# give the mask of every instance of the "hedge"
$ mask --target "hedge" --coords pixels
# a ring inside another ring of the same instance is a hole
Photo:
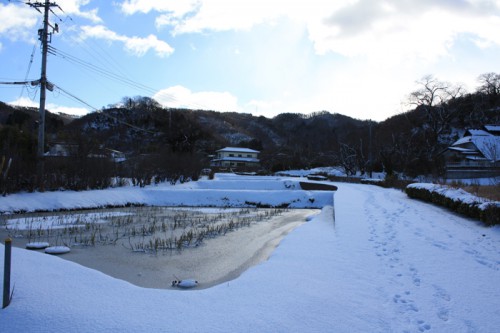
[[[496,201],[490,201],[473,195],[461,189],[452,188],[448,186],[424,183],[415,183],[407,186],[405,190],[407,195],[412,198],[421,200],[442,206],[461,214],[481,221],[488,226],[500,224],[500,202]]]

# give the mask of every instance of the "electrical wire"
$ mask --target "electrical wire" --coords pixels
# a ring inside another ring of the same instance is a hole
[[[24,80],[27,81],[28,76],[30,72],[32,64],[33,64],[34,57],[37,45],[38,44],[34,44],[27,70],[25,76]],[[23,96],[26,85],[23,85],[18,99],[19,101],[22,97]]]
[[[124,69],[119,66],[117,61],[98,43],[93,42],[93,47],[86,43],[88,39],[73,35],[70,34],[70,38],[81,46],[84,51],[91,57],[94,63],[99,63],[107,68],[115,68],[114,72],[95,65],[94,64],[71,55],[69,53],[56,49],[50,45],[53,49],[51,54],[58,56],[75,65],[80,66],[97,74],[108,79],[111,79],[139,90],[142,91],[151,96],[157,94],[158,90],[140,83],[129,78]],[[67,15],[64,21],[58,17],[60,21],[68,27],[68,32],[77,31],[72,27],[79,27],[71,16]],[[177,101],[173,95],[168,96],[161,94],[171,101]],[[75,25],[67,24],[68,20],[74,23]],[[63,9],[59,7],[62,12],[64,13]],[[116,71],[121,74],[115,74]]]
[[[123,76],[127,77],[126,71],[123,67],[119,66],[117,61],[113,58],[111,54],[104,49],[100,44],[95,42],[93,39],[81,38],[81,36],[76,34],[71,33],[79,30],[77,23],[72,17],[68,15],[59,7],[62,12],[66,14],[66,18],[64,20],[60,19],[62,24],[66,24],[67,30],[64,31],[69,31],[69,36],[72,41],[77,44],[91,57],[93,62],[99,63],[104,66],[108,68],[113,68]],[[89,39],[91,43],[92,41],[92,46],[88,44]],[[74,24],[67,24],[68,20]]]
[[[87,61],[83,60],[68,53],[55,48],[49,45],[49,52],[53,55],[61,58],[73,64],[81,67],[92,72],[108,79],[111,79],[115,81],[133,88],[144,92],[149,95],[153,95],[158,93],[158,89],[156,89],[112,72],[97,66]],[[161,91],[160,96],[165,98],[172,102],[180,102],[176,97],[170,94]],[[192,102],[192,106],[194,106],[203,109],[203,106]]]
[[[76,57],[70,54],[55,48],[49,45],[48,52],[53,55],[57,56],[71,63],[82,67],[97,74],[120,83],[130,86],[130,87],[144,91],[148,93],[153,93],[157,91],[152,88],[109,71],[92,64],[91,63]]]
[[[82,99],[78,97],[59,86],[52,83],[55,89],[56,88],[63,94],[70,98],[71,98],[87,107],[96,112],[116,121],[117,122],[134,129],[152,134],[162,134],[162,132],[160,132],[156,131],[156,132],[145,129],[129,123],[120,119],[117,118],[98,109],[86,102]]]
[[[159,90],[146,85],[110,71],[97,66],[89,62],[79,58],[52,46],[49,46],[49,53],[67,61],[72,64],[90,71],[105,78],[110,79],[138,90],[144,92],[149,95],[153,95],[158,94],[169,101],[180,103],[180,102],[174,95],[163,92],[158,93]],[[191,103],[186,106],[201,109],[210,109],[198,103]]]
[[[63,52],[49,45],[48,46],[48,53],[60,57],[100,75],[114,80],[138,89],[152,93],[156,91],[152,88],[151,88],[102,68],[100,68],[86,61],[80,59],[65,52]],[[163,133],[161,132],[155,132],[137,126],[112,116],[112,115],[105,113],[75,95],[64,89],[60,86],[56,85],[51,82],[46,82],[56,88],[58,93],[62,94],[80,103],[90,109],[130,128],[155,135]],[[19,99],[20,99],[24,93],[24,89],[28,89],[28,94],[30,94],[30,87],[34,87],[31,91],[34,100],[37,94],[40,80],[35,80],[33,81],[27,80],[32,65],[37,44],[35,44],[31,55],[24,81],[0,81],[0,85],[12,86],[23,85]],[[58,18],[60,22],[64,21],[50,9],[51,13]],[[28,5],[40,12],[40,10],[35,6],[31,6],[29,1]],[[64,13],[61,7],[57,5],[58,8]]]
[[[68,53],[58,49],[57,48],[54,55],[58,56],[74,65],[81,66],[99,75],[108,79],[112,79],[116,81],[143,92],[149,96],[157,95],[159,97],[168,101],[168,102],[181,103],[175,96],[166,92],[162,92],[158,89],[153,88],[136,81],[129,78],[124,69],[119,66],[117,61],[98,43],[93,42],[93,48],[88,44],[86,39],[81,38],[80,36],[70,35],[70,38],[81,46],[84,51],[91,57],[93,62],[102,64],[108,68],[113,68],[117,71],[113,72],[95,65],[85,60],[80,59]],[[65,20],[60,19],[62,23],[67,24],[69,31],[75,31],[72,27],[78,27],[75,21],[71,16],[67,15]],[[204,105],[193,102],[188,104],[184,103],[188,108],[199,109],[211,109]],[[66,23],[68,19],[75,24],[70,26]],[[116,74],[118,71],[121,74]],[[60,8],[63,13],[64,11]]]
[[[95,65],[52,46],[48,44],[48,52],[52,55],[60,58],[74,65],[104,78],[112,80],[143,92],[150,96],[155,95],[160,96],[168,101],[181,103],[174,95],[164,92],[159,92],[159,90],[143,84],[126,77],[126,74],[120,75],[111,71]],[[83,38],[71,37],[81,45],[84,45],[83,49],[94,59],[101,64],[104,60],[106,66],[118,68],[117,62],[113,60],[112,56],[102,48],[99,44],[95,43],[98,47],[90,47]],[[61,7],[57,5],[57,7],[66,17],[64,20],[59,16],[50,8],[51,13],[58,19],[61,24],[67,24],[67,21],[75,22],[71,16],[67,15]],[[189,103],[186,107],[202,109],[210,109],[198,103]],[[26,76],[29,73],[33,60],[34,48]],[[69,31],[75,31],[75,29],[71,29],[72,25],[68,23]],[[88,106],[93,110],[98,110],[84,102],[82,103]],[[95,57],[91,53],[99,53],[99,56]],[[118,70],[122,73],[126,73],[120,69]],[[25,88],[28,82],[25,82],[24,86]],[[0,82],[0,84],[8,84],[6,83]],[[100,52],[95,51],[99,48]],[[34,6],[30,7],[38,9]],[[23,92],[22,90],[21,97]]]
[[[31,84],[32,81],[0,81],[0,84],[7,85],[24,85]]]

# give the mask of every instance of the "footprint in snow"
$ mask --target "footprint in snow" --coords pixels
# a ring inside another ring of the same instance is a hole
[[[393,302],[397,304],[401,307],[402,311],[403,312],[407,312],[411,311],[415,312],[419,312],[419,308],[415,305],[413,300],[405,298],[398,294],[396,294],[393,298]],[[404,294],[409,295],[409,291]]]
[[[411,266],[409,269],[411,273],[412,277],[412,281],[415,286],[420,286],[421,282],[421,280],[418,274],[418,270],[415,268]]]
[[[449,293],[443,288],[439,286],[435,285],[433,285],[435,291],[433,295],[439,301],[451,302],[451,297]],[[440,306],[447,303],[438,304],[442,302],[438,302],[437,306],[439,307],[437,314],[437,317],[445,322],[449,320],[449,309],[445,306]]]
[[[423,332],[427,331],[431,329],[431,325],[422,320],[418,320],[417,322],[419,331],[422,332]]]
[[[449,319],[449,311],[450,310],[442,308],[444,309],[440,309],[437,314],[438,318],[444,321],[448,321]]]
[[[447,291],[443,288],[439,286],[434,285],[433,288],[434,286],[435,291],[434,296],[438,297],[444,300],[449,302],[451,299],[451,297]]]

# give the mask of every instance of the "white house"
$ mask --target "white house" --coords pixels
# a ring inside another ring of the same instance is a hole
[[[258,151],[247,148],[231,147],[227,147],[216,151],[216,156],[211,161],[211,166],[214,167],[230,168],[239,169],[253,169],[258,167],[260,163],[258,156],[260,152]]]
[[[488,125],[481,129],[472,129],[465,132],[464,136],[452,144],[445,153],[446,163],[446,172],[448,178],[464,178],[487,177],[494,177],[500,175],[500,136],[498,135],[500,126],[496,125]]]

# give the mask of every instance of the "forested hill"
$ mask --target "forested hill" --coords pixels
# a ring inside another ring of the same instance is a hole
[[[480,128],[484,124],[500,124],[500,93],[496,90],[454,96],[436,101],[426,100],[425,89],[436,83],[430,79],[419,93],[413,92],[415,109],[380,122],[354,119],[344,115],[322,111],[307,115],[287,113],[271,118],[242,113],[163,108],[155,101],[146,97],[128,98],[127,106],[113,107],[78,118],[58,115],[47,112],[46,129],[46,152],[56,143],[72,145],[78,158],[78,166],[59,165],[59,174],[86,168],[84,160],[105,150],[122,152],[128,162],[120,166],[119,172],[122,176],[174,178],[196,175],[202,167],[208,167],[209,155],[226,146],[238,146],[261,150],[262,169],[269,171],[320,166],[342,165],[346,172],[365,171],[369,169],[404,172],[410,175],[440,173],[439,153],[470,128]],[[0,102],[0,129],[1,157],[5,160],[12,160],[8,176],[14,177],[14,172],[23,174],[12,187],[18,188],[32,182],[27,175],[35,174],[38,115],[36,109],[13,107]],[[68,176],[64,185],[71,187],[83,177]],[[107,182],[101,180],[85,187],[107,187]],[[4,162],[1,171],[6,172]],[[89,166],[88,174],[94,169]]]

